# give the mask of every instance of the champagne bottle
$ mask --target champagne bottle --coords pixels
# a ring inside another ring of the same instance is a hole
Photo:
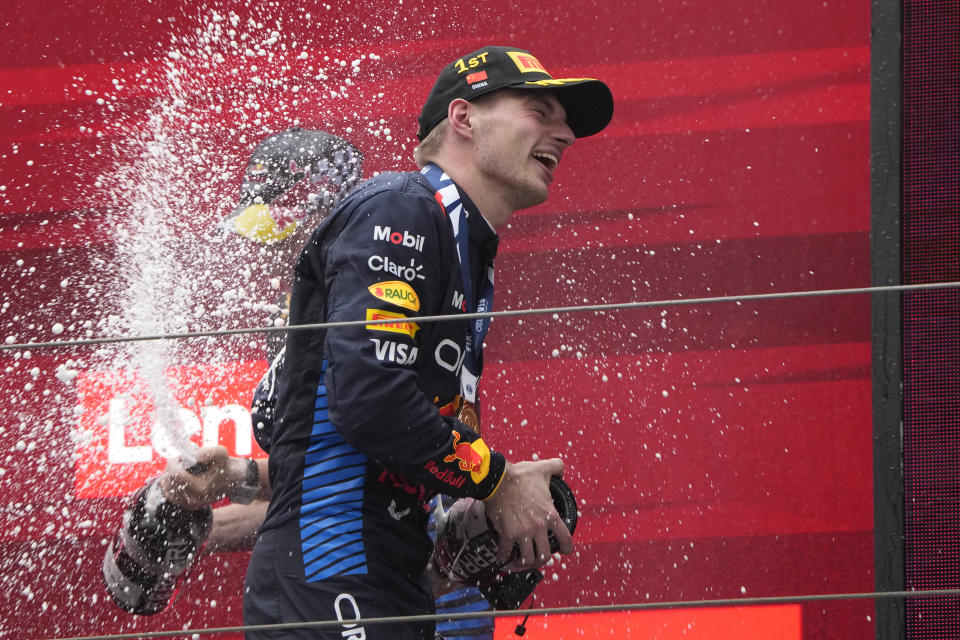
[[[122,523],[107,548],[103,562],[102,573],[108,593],[122,609],[138,615],[152,615],[164,610],[172,600],[181,581],[193,564],[210,532],[212,524],[212,509],[208,506],[198,510],[187,510],[164,499],[158,478],[153,479],[132,495],[124,512]]]
[[[486,515],[484,502],[470,498],[460,498],[448,510],[438,509],[434,513],[437,529],[434,550],[434,559],[440,572],[449,578],[465,584],[483,583],[497,577],[505,565],[521,557],[519,548],[516,544],[509,558],[505,563],[498,562],[496,558],[499,548],[499,535]],[[557,511],[570,533],[574,533],[578,519],[576,499],[570,487],[558,476],[551,476],[549,486],[550,494]],[[551,531],[547,536],[551,554],[559,551],[559,544]]]

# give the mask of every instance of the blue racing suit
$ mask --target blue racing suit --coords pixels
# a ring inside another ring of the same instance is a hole
[[[283,364],[276,382],[276,406],[269,436],[269,470],[273,496],[250,561],[245,585],[244,616],[246,625],[336,619],[339,626],[268,633],[248,633],[247,638],[388,638],[433,639],[433,623],[357,626],[357,618],[433,613],[435,604],[423,573],[432,547],[427,533],[428,501],[437,494],[486,498],[496,490],[506,464],[502,455],[488,448],[476,432],[453,416],[460,399],[460,375],[469,327],[464,319],[417,323],[417,316],[456,315],[466,312],[458,258],[450,223],[431,185],[418,173],[382,174],[354,190],[314,232],[296,264],[290,311],[291,325],[363,321],[351,326],[289,331]],[[474,274],[488,269],[496,252],[497,236],[462,193],[471,231],[469,265]]]

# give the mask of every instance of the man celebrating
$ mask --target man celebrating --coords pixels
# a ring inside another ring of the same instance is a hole
[[[500,538],[500,563],[516,552],[513,569],[539,567],[550,558],[550,535],[563,554],[572,551],[572,539],[550,499],[549,478],[563,473],[562,460],[509,462],[481,438],[476,398],[487,320],[418,323],[417,317],[490,311],[493,297],[493,262],[500,229],[514,211],[543,202],[565,150],[579,137],[595,134],[610,122],[613,106],[610,89],[594,79],[554,79],[531,53],[516,48],[488,46],[454,61],[441,72],[419,116],[417,160],[421,173],[381,174],[354,190],[315,230],[296,263],[290,313],[291,325],[366,320],[347,327],[289,332],[278,390],[269,461],[270,505],[251,558],[245,585],[244,620],[249,625],[337,619],[341,626],[248,633],[247,638],[376,638],[433,640],[434,623],[412,622],[359,626],[358,619],[433,613],[434,597],[426,575],[432,545],[427,534],[428,502],[435,494],[481,499]]]

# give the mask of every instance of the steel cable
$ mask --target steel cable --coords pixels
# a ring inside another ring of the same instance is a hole
[[[861,294],[904,292],[960,288],[960,281],[933,283],[785,292],[677,299],[523,309],[449,315],[421,316],[410,316],[409,321],[420,323],[521,316],[637,309],[643,308],[684,306],[730,302],[740,303],[753,301]],[[183,339],[308,330],[319,330],[354,326],[397,323],[398,319],[360,320],[281,326],[228,329],[203,331],[38,342],[0,344],[0,351],[48,348],[58,348],[149,341]]]
[[[517,617],[521,615],[542,616],[564,614],[601,613],[619,611],[633,611],[692,608],[757,606],[825,601],[877,599],[908,599],[928,597],[960,597],[960,589],[932,589],[927,590],[797,595],[789,596],[751,597],[702,600],[657,602],[560,607],[503,611],[490,611],[368,618],[345,620],[322,620],[307,622],[173,630],[103,635],[50,638],[46,640],[125,640],[139,638],[152,638],[252,631],[275,631],[343,626],[353,629],[366,625],[447,620],[462,620],[485,617]]]

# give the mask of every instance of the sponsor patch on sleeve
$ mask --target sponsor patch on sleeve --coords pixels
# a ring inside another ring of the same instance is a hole
[[[420,301],[418,296],[412,287],[407,283],[400,281],[386,281],[373,284],[368,289],[371,294],[376,298],[394,305],[415,311],[419,311],[420,307]]]
[[[489,472],[490,462],[490,450],[481,438],[471,442],[462,442],[460,433],[455,430],[451,432],[454,436],[453,447],[453,452],[444,458],[445,463],[457,462],[460,470],[470,472],[473,482],[478,484],[485,479]]]
[[[420,328],[416,323],[408,321],[405,315],[388,311],[376,309],[366,309],[366,321],[379,321],[392,320],[392,322],[383,322],[376,324],[369,324],[364,327],[369,330],[403,334],[408,336],[412,339]]]

